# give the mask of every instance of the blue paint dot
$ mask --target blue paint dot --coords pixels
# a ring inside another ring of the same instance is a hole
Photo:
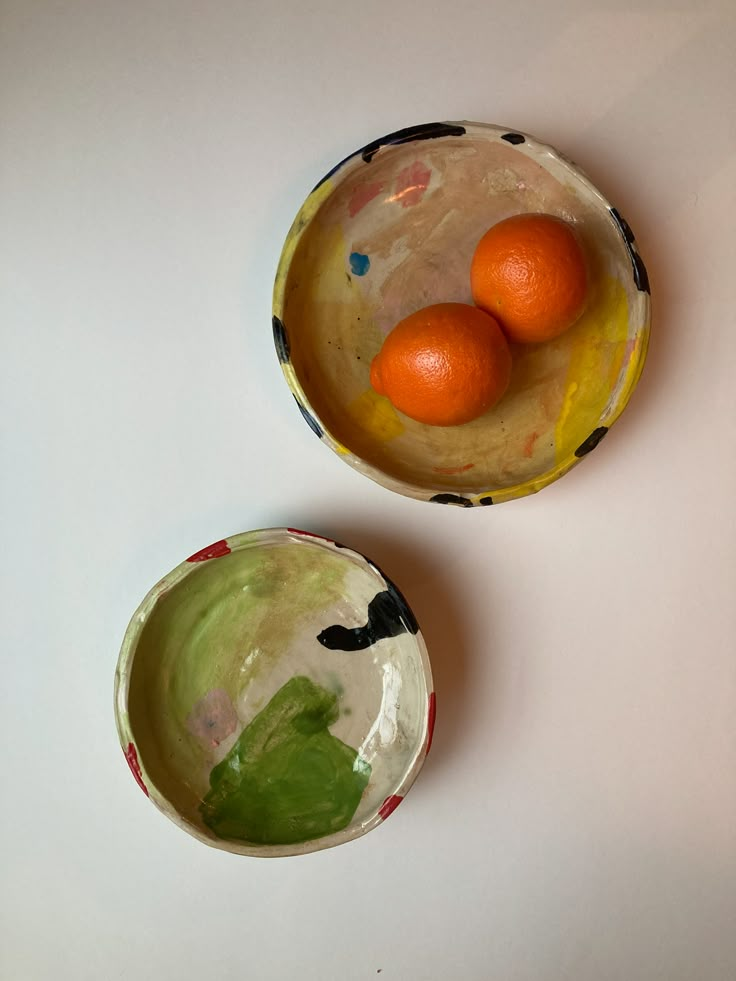
[[[366,274],[370,267],[370,260],[368,256],[357,252],[352,252],[349,258],[350,265],[352,273],[358,276],[362,276]]]

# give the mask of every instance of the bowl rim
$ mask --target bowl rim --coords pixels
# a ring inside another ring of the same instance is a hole
[[[464,507],[502,503],[535,493],[564,476],[597,446],[623,412],[641,376],[648,350],[651,320],[651,302],[648,276],[629,225],[592,182],[586,173],[563,153],[526,132],[497,124],[468,121],[444,121],[411,126],[387,135],[354,151],[333,167],[313,188],[297,213],[283,245],[274,282],[272,305],[272,329],[277,356],[284,376],[304,420],[317,437],[352,468],[388,489],[414,499]],[[384,148],[448,136],[461,137],[468,134],[505,142],[534,159],[545,157],[554,161],[555,166],[574,177],[598,203],[622,239],[631,263],[631,278],[636,290],[638,327],[634,336],[638,341],[625,371],[624,380],[615,400],[611,399],[604,409],[599,426],[574,450],[544,473],[512,486],[469,492],[446,492],[397,478],[354,453],[334,436],[310,403],[291,361],[287,327],[283,324],[288,274],[298,244],[333,189],[332,180],[339,175],[341,179],[368,163]]]
[[[149,776],[139,755],[128,712],[128,700],[131,674],[136,652],[143,630],[160,599],[206,561],[215,561],[222,556],[249,548],[289,542],[325,549],[359,565],[396,594],[416,623],[413,612],[400,590],[378,565],[362,553],[324,536],[294,528],[275,527],[244,532],[229,536],[191,555],[162,578],[150,589],[133,614],[125,631],[116,667],[114,687],[114,708],[117,733],[123,753],[136,783],[162,813],[178,826],[205,844],[231,853],[259,857],[283,857],[319,851],[359,838],[385,821],[406,795],[418,775],[431,748],[434,727],[436,698],[428,652],[421,629],[417,624],[417,632],[408,631],[416,646],[427,696],[421,737],[405,774],[392,793],[360,824],[350,824],[340,831],[307,841],[288,844],[260,845],[223,839],[208,834],[182,816]]]

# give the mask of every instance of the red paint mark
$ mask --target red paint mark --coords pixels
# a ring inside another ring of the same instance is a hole
[[[387,797],[379,810],[379,814],[383,820],[386,820],[389,815],[394,811],[403,800],[403,796],[392,795]]]
[[[529,436],[525,442],[524,447],[524,455],[531,458],[533,450],[535,444],[539,436],[539,435],[536,431]]]
[[[382,191],[385,185],[381,182],[367,183],[358,185],[353,192],[348,206],[348,210],[350,217],[354,217],[372,200]]]
[[[142,777],[142,774],[135,746],[131,741],[124,753],[130,769],[136,781],[147,797],[150,796]]]
[[[426,754],[428,754],[431,748],[435,723],[436,713],[436,696],[434,691],[429,695],[428,716],[428,724],[427,722],[428,734]]]
[[[199,551],[188,557],[186,561],[191,563],[200,562],[224,556],[232,552],[226,540],[221,540]]]
[[[439,467],[434,467],[432,472],[445,475],[452,475],[465,472],[471,469],[475,466],[472,462],[463,466],[443,468]]]
[[[431,171],[421,161],[417,161],[397,174],[394,196],[390,200],[400,201],[403,208],[418,204],[421,200],[429,184],[431,177]]]
[[[298,529],[292,528],[286,528],[289,533],[324,541],[331,544],[335,544],[333,540],[321,535]]]

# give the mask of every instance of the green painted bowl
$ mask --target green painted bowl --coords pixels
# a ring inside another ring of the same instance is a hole
[[[115,702],[117,727],[125,756],[138,786],[170,819],[203,842],[241,855],[280,856],[304,853],[343,843],[376,827],[396,808],[417,776],[431,744],[435,701],[427,652],[415,618],[399,591],[369,559],[332,541],[293,529],[274,529],[241,534],[211,545],[180,564],[150,591],[134,615],[125,634],[116,673]]]
[[[532,137],[497,126],[465,122],[422,124],[377,140],[343,160],[313,190],[299,212],[284,245],[274,288],[273,317],[274,337],[283,372],[305,420],[321,440],[357,470],[393,490],[418,499],[465,506],[498,503],[533,493],[564,475],[597,445],[624,409],[640,375],[647,350],[650,318],[649,282],[629,226],[578,167],[561,154]],[[387,334],[400,319],[426,305],[449,301],[472,303],[469,274],[473,250],[488,228],[505,217],[526,212],[552,213],[576,225],[589,259],[591,286],[587,311],[562,337],[542,345],[515,346],[511,386],[501,402],[480,418],[460,427],[429,427],[401,415],[369,386],[369,366]]]

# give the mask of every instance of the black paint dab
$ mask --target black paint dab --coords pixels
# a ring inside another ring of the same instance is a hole
[[[398,610],[402,620],[405,624],[408,630],[413,634],[417,634],[419,630],[419,625],[403,595],[397,587],[386,577],[381,573],[386,582],[387,590],[391,596]]]
[[[390,593],[410,631],[415,634],[419,631],[419,626],[406,600],[401,592],[385,573],[376,563],[363,553],[359,552],[368,565],[386,584],[386,590]],[[339,548],[348,548],[343,544],[334,540],[334,545]]]
[[[449,493],[440,493],[430,498],[430,501],[436,503],[454,505],[464,507],[473,507],[472,501],[465,497]]]
[[[290,362],[290,349],[285,327],[282,321],[275,315],[272,318],[273,335],[278,357],[280,363],[284,364]]]
[[[323,435],[323,431],[318,423],[296,396],[293,396],[304,419],[315,434],[321,439]]]
[[[501,138],[509,143],[513,145],[517,145],[525,143],[525,137],[521,134],[513,132],[508,132],[510,133],[503,134]]]
[[[467,132],[463,126],[440,122],[432,122],[405,128],[388,135],[369,144],[360,151],[362,158],[365,162],[370,162],[382,146],[399,145],[413,141],[434,139],[449,136],[463,136]]]
[[[342,168],[349,161],[355,157],[360,156],[366,162],[370,162],[382,146],[396,145],[417,140],[424,140],[447,136],[462,136],[467,132],[463,126],[446,123],[428,123],[414,126],[397,131],[371,143],[364,147],[350,154],[332,167],[318,182],[312,190],[316,190]]]
[[[385,591],[379,592],[369,603],[367,614],[367,625],[351,629],[339,624],[328,627],[317,636],[318,642],[328,649],[352,652],[366,649],[380,640],[394,637],[406,632],[417,633],[418,625],[402,596],[393,586]]]
[[[488,506],[493,505],[494,501],[493,502],[492,496],[485,496],[479,499],[479,504],[482,506]]]
[[[610,208],[609,211],[623,238],[632,264],[634,280],[638,290],[650,294],[650,287],[647,270],[636,248],[634,235],[629,225],[615,208]]]
[[[589,453],[598,445],[608,432],[608,427],[602,426],[595,429],[579,447],[575,451],[575,457],[581,457]]]

